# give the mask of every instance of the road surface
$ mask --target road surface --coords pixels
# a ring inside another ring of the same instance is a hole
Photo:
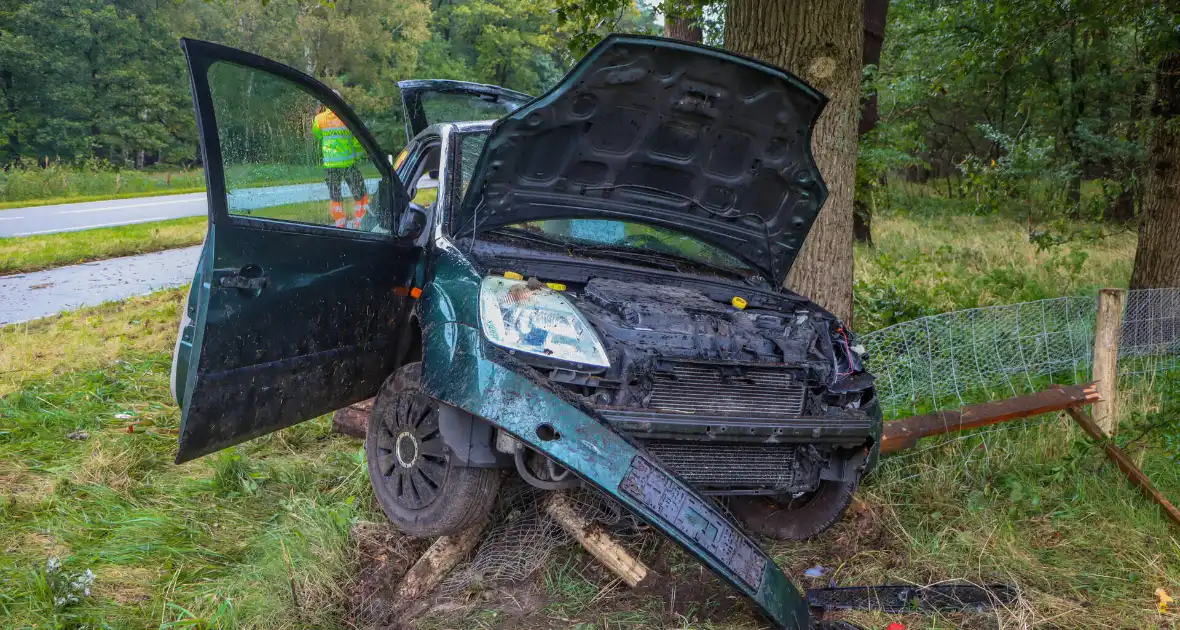
[[[0,210],[0,237],[26,236],[165,220],[207,214],[206,193],[199,193],[53,205],[4,210]]]
[[[0,237],[18,237],[167,220],[184,217],[205,215],[207,211],[206,193],[181,194],[128,199],[64,204],[0,210]],[[230,192],[228,201],[231,211],[244,212],[270,206],[329,198],[327,188],[323,183],[310,183],[237,189]],[[424,176],[418,183],[418,189],[437,187],[438,182]],[[370,193],[377,191],[377,179],[365,180]]]
[[[191,282],[201,247],[197,246],[128,257],[118,258],[43,271],[0,277],[0,326],[48,316],[60,312],[148,293],[159,289],[183,285]]]

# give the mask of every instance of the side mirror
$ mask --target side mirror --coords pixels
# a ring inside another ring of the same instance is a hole
[[[420,245],[424,244],[426,228],[429,222],[429,214],[427,209],[415,203],[411,202],[403,213],[399,222],[397,233],[399,237],[413,239],[416,244]]]

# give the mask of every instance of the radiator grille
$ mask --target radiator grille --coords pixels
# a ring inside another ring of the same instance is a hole
[[[643,444],[646,450],[689,483],[701,487],[771,487],[791,492],[795,483],[795,446],[785,444],[757,444],[650,441]]]
[[[653,379],[649,408],[694,413],[730,413],[771,414],[783,417],[798,417],[802,415],[806,388],[786,370],[751,368],[741,377],[723,377],[718,367],[678,363],[671,373],[657,373]]]

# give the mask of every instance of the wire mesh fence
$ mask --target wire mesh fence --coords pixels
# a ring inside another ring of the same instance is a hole
[[[912,320],[864,335],[862,341],[869,353],[868,367],[877,377],[878,395],[887,418],[938,410],[1039,391],[1055,384],[1079,384],[1090,380],[1097,305],[1096,297],[1068,297],[958,311]],[[1128,376],[1180,368],[1180,288],[1128,291],[1119,357],[1119,375]]]

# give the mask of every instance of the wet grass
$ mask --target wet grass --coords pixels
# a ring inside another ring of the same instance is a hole
[[[80,263],[198,245],[203,241],[207,228],[207,218],[200,216],[165,221],[23,237],[0,238],[0,275],[31,272]]]
[[[342,613],[353,560],[347,530],[359,517],[373,517],[358,443],[330,433],[326,421],[314,421],[186,465],[173,465],[179,414],[168,393],[170,351],[183,292],[176,290],[66,315],[56,320],[0,329],[7,390],[0,402],[0,627],[152,627],[336,627]],[[94,576],[88,595],[84,592],[87,570]]]

